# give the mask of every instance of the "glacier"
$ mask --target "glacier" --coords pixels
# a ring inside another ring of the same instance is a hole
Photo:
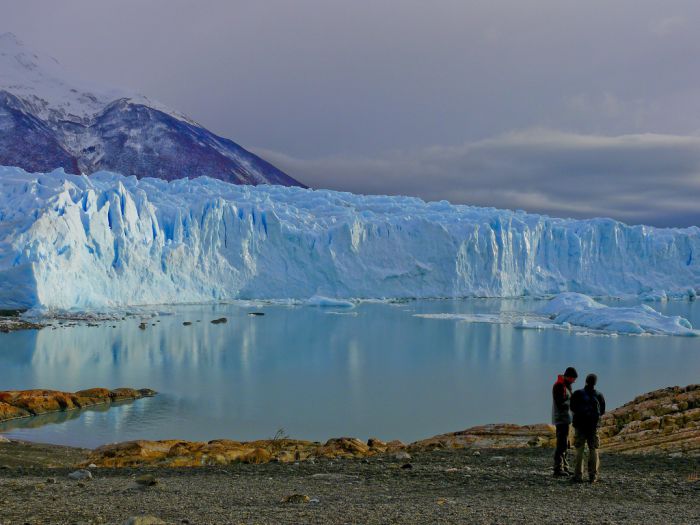
[[[205,177],[170,181],[100,172],[88,176],[66,174],[63,170],[32,174],[15,167],[0,167],[0,308],[51,310],[95,310],[137,305],[223,301],[242,299],[358,299],[543,296],[571,291],[597,296],[655,296],[694,298],[700,290],[700,228],[662,229],[644,226],[631,226],[609,219],[577,220],[422,200],[409,197],[367,196],[297,187],[236,185]]]

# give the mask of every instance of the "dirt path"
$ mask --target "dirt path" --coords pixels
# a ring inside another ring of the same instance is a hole
[[[700,523],[700,459],[603,454],[601,483],[576,485],[550,477],[550,450],[521,449],[517,450],[483,450],[479,456],[468,450],[421,452],[409,460],[376,457],[363,460],[320,460],[298,464],[232,465],[220,467],[169,469],[93,469],[94,480],[81,482],[68,479],[69,468],[24,468],[12,467],[0,469],[0,524],[5,525],[24,524],[123,523],[132,515],[151,514],[173,524],[276,523],[327,523],[331,524],[438,523]],[[133,482],[137,476],[150,472],[159,480],[155,486],[144,488]],[[310,497],[310,503],[280,503],[283,498],[296,493]],[[69,463],[80,453],[62,449],[58,456]],[[0,465],[7,460],[0,454]],[[408,462],[413,468],[401,468]]]

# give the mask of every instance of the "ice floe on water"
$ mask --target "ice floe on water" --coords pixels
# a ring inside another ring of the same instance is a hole
[[[306,302],[306,305],[310,306],[325,307],[332,307],[339,308],[337,307],[348,308],[354,308],[355,304],[350,301],[317,295],[310,297]]]
[[[539,312],[550,317],[554,323],[586,327],[596,330],[629,334],[637,334],[699,336],[700,332],[694,329],[688,319],[678,316],[667,316],[645,304],[627,307],[607,306],[596,301],[587,295],[571,292],[560,294],[551,300]]]
[[[655,335],[700,336],[700,331],[694,329],[688,320],[680,316],[667,316],[655,310],[646,304],[622,307],[604,305],[583,294],[571,292],[565,292],[548,301],[545,306],[533,312],[456,313],[416,314],[414,316],[432,319],[455,320],[473,323],[510,324],[522,329],[555,329],[572,331],[578,335]]]

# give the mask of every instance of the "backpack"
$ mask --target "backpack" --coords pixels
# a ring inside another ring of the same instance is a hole
[[[579,414],[581,419],[586,422],[593,423],[597,423],[600,417],[600,405],[595,391],[590,392],[585,389],[581,389],[581,397]]]

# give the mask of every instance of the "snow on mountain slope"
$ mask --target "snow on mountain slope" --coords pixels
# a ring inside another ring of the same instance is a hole
[[[238,184],[260,184],[303,185],[275,167],[231,141],[210,132],[185,116],[141,95],[77,82],[53,59],[27,48],[11,33],[0,34],[0,164],[18,166],[31,171],[50,171],[59,167],[70,173],[90,173],[102,169],[108,169],[139,177],[162,176],[172,179],[205,175]]]
[[[571,291],[600,295],[644,294],[659,289],[669,296],[694,296],[700,289],[700,228],[664,229],[626,225],[609,219],[566,220],[515,212],[455,205],[406,197],[367,196],[275,186],[238,186],[207,178],[167,182],[159,179],[129,177],[103,172],[88,176],[65,175],[61,170],[46,174],[29,174],[18,168],[0,168],[0,308],[94,309],[128,305],[228,300],[240,298],[368,298],[542,295]]]

